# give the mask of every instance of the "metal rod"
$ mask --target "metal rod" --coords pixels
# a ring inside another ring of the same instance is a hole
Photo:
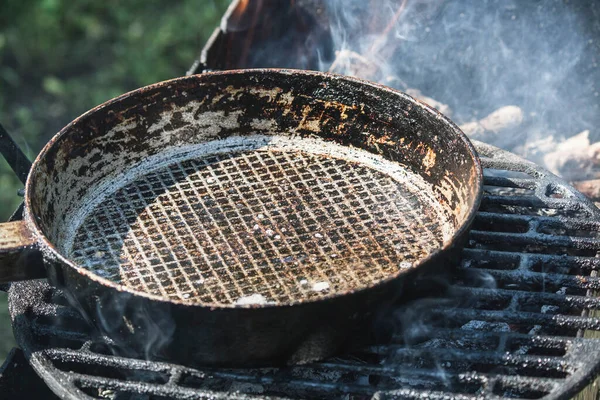
[[[4,157],[7,162],[22,183],[25,184],[29,172],[31,168],[31,162],[0,123],[0,152]]]

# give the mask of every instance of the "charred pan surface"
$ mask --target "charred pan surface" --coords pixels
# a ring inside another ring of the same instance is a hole
[[[96,326],[123,347],[144,353],[158,331],[167,341],[155,357],[164,357],[186,363],[220,365],[259,365],[304,362],[321,358],[344,346],[352,327],[362,326],[365,335],[374,309],[402,294],[403,285],[436,268],[445,268],[461,246],[479,200],[481,179],[479,163],[469,143],[453,124],[435,111],[398,92],[357,80],[309,72],[260,70],[209,74],[178,79],[138,90],[96,108],[70,124],[46,146],[36,161],[26,187],[26,222],[33,230],[46,236],[40,239],[52,282],[67,289],[71,299],[95,322]],[[191,304],[184,298],[136,292],[76,265],[67,258],[70,235],[78,225],[89,200],[112,192],[112,183],[122,181],[131,168],[155,157],[188,151],[192,147],[234,137],[249,138],[255,135],[313,140],[359,150],[393,163],[416,175],[430,187],[430,196],[440,208],[439,214],[453,228],[449,238],[413,265],[363,287],[350,287],[319,299],[299,303],[265,304]]]
[[[41,229],[54,243],[61,244],[65,219],[81,206],[78,200],[86,197],[89,189],[108,179],[116,178],[128,167],[169,148],[201,143],[234,135],[283,134],[305,137],[317,137],[344,145],[351,145],[400,163],[421,176],[432,185],[440,202],[446,206],[448,216],[458,228],[472,208],[480,178],[475,160],[459,134],[449,126],[449,122],[435,111],[420,106],[412,99],[397,92],[334,76],[312,73],[260,71],[252,72],[219,73],[189,77],[148,87],[101,106],[75,121],[45,148],[44,162],[36,164],[36,172],[29,186],[29,199]]]

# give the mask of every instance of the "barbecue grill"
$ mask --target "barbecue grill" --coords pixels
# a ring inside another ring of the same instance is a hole
[[[600,287],[600,281],[593,271],[599,266],[597,237],[600,232],[600,216],[595,206],[564,182],[535,165],[489,145],[476,143],[484,165],[486,193],[459,268],[440,296],[418,300],[392,311],[386,322],[392,325],[404,319],[414,321],[405,330],[397,332],[390,342],[365,348],[319,363],[279,369],[193,369],[167,363],[113,355],[110,340],[93,336],[87,324],[56,290],[43,281],[13,283],[9,291],[10,311],[16,338],[30,364],[49,387],[62,398],[171,398],[181,399],[198,398],[446,398],[453,396],[460,398],[568,398],[583,388],[597,373],[600,366],[600,341],[589,332],[600,330],[600,320],[590,315],[600,307],[600,301],[592,293]]]
[[[22,351],[14,350],[4,366],[0,386],[4,392],[29,398],[49,398],[48,388],[62,399],[98,398],[102,399],[283,398],[363,399],[406,398],[569,398],[588,384],[600,371],[600,341],[593,336],[600,330],[600,319],[593,317],[600,304],[595,294],[600,285],[595,271],[599,265],[600,213],[592,203],[566,183],[542,168],[497,148],[481,143],[475,143],[484,167],[484,197],[457,271],[449,276],[434,277],[428,284],[436,289],[409,304],[392,308],[380,322],[382,332],[392,332],[391,337],[382,337],[379,344],[357,349],[322,362],[286,368],[240,369],[195,369],[165,362],[148,361],[134,356],[115,355],[111,339],[98,336],[76,310],[70,307],[62,293],[41,280],[15,283],[9,288],[9,307],[16,339]],[[195,72],[227,64],[221,59],[208,56],[217,53],[227,35],[217,29],[202,59],[191,68]],[[19,387],[7,383],[8,379],[16,376],[27,377],[26,385]],[[18,211],[12,219],[21,218]]]

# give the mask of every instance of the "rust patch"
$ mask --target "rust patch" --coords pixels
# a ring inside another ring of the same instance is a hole
[[[34,237],[27,227],[25,221],[15,221],[0,224],[0,282],[3,283],[27,279],[38,278],[43,276],[43,271],[35,270],[39,265],[27,265],[21,261],[28,253],[35,250],[36,241]]]
[[[425,167],[425,171],[429,174],[430,169],[434,167],[435,166],[436,158],[436,153],[432,148],[428,147],[427,146],[426,152],[423,158],[423,166]]]
[[[0,254],[5,252],[12,251],[31,246],[35,243],[35,239],[23,221],[17,221],[13,222],[9,222],[0,224]]]

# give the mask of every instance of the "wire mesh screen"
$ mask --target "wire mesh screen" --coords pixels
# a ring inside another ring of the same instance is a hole
[[[432,205],[410,185],[399,182],[384,173],[353,161],[296,151],[256,150],[244,152],[217,154],[177,162],[145,174],[113,193],[94,208],[78,229],[72,252],[73,260],[98,274],[138,291],[191,302],[216,304],[289,303],[368,286],[406,268],[441,246],[443,220]]]

